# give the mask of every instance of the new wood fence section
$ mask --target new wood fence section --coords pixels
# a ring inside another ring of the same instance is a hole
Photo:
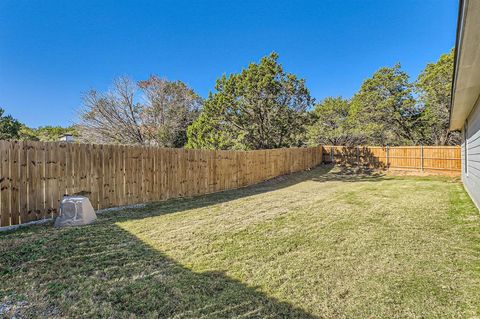
[[[440,173],[451,175],[460,175],[461,171],[461,150],[460,146],[411,146],[389,147],[374,147],[366,146],[356,147],[334,146],[324,146],[323,155],[325,162],[332,162],[345,165],[358,165],[370,167],[397,170],[411,170]]]
[[[252,151],[216,151],[173,149],[166,149],[151,147],[62,143],[20,142],[0,141],[0,226],[14,225],[55,216],[63,195],[84,192],[89,198],[95,209],[163,200],[171,198],[206,194],[251,185],[278,176],[314,167],[322,162],[322,148],[299,148]]]

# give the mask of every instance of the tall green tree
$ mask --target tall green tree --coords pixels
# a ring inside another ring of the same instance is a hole
[[[449,131],[449,111],[451,96],[451,89],[453,73],[454,59],[454,53],[453,49],[448,53],[442,55],[437,62],[428,64],[419,76],[415,84],[415,87],[419,97],[420,106],[423,110],[421,118],[423,143],[432,145],[454,145],[460,143],[460,133]]]
[[[210,106],[213,102],[215,98],[211,94],[204,104],[204,109],[199,116],[187,130],[187,142],[186,147],[196,149],[213,149],[226,150],[230,149],[237,150],[244,150],[248,148],[243,144],[243,136],[238,134],[238,130],[224,121],[221,114],[215,115],[211,110],[216,106]]]
[[[328,97],[316,105],[314,109],[311,113],[313,122],[308,128],[308,144],[311,145],[325,144],[332,145],[354,145],[362,143],[363,139],[356,134],[351,117],[351,104],[349,100],[341,97]]]
[[[142,120],[146,138],[151,141],[155,141],[155,144],[164,147],[183,147],[186,143],[187,139],[186,132],[187,128],[198,116],[200,108],[202,104],[202,99],[190,88],[184,83],[180,81],[169,81],[152,75],[148,80],[137,82],[144,95],[145,104],[142,109]]]
[[[19,121],[15,119],[10,115],[5,115],[5,110],[2,108],[0,108],[0,140],[19,139],[20,135],[20,130],[22,126],[22,125]]]
[[[416,126],[419,120],[420,112],[416,104],[412,93],[413,89],[406,72],[402,71],[399,63],[392,67],[384,67],[375,72],[372,77],[364,81],[358,93],[356,93],[352,99],[352,118],[355,122],[357,135],[363,135],[367,143],[385,145],[389,144],[393,145],[412,144],[417,143],[420,138],[417,133]]]
[[[295,75],[286,73],[278,62],[278,56],[275,52],[261,59],[260,64],[252,63],[240,73],[222,77],[218,79],[215,87],[216,92],[210,95],[205,103],[202,114],[188,129],[188,146],[194,148],[262,149],[295,146],[300,146],[305,140],[305,125],[309,119],[306,110],[313,105],[313,101],[303,79],[298,79]]]

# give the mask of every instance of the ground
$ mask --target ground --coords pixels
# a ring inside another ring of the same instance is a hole
[[[387,176],[379,174],[348,174],[331,167],[322,167],[251,187],[189,199],[178,199],[137,208],[102,213],[95,224],[79,228],[53,229],[50,225],[34,226],[0,234],[0,316],[32,317],[191,318],[460,318],[478,317],[480,310],[480,216],[457,179],[442,177]]]

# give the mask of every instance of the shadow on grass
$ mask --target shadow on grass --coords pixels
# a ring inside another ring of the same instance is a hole
[[[382,181],[392,179],[386,176],[384,171],[380,169],[359,166],[341,165],[327,165],[331,169],[325,174],[319,174],[311,178],[311,180],[316,181],[322,182],[335,181],[350,182],[371,181],[373,182],[378,181]]]
[[[345,167],[322,166],[312,170],[286,176],[245,188],[191,198],[170,200],[162,203],[154,203],[140,209],[129,209],[101,214],[97,222],[91,225],[79,228],[52,229],[50,225],[28,227],[24,229],[0,234],[0,279],[4,284],[0,291],[0,300],[26,302],[18,307],[12,307],[10,315],[29,317],[119,317],[200,318],[315,318],[312,315],[288,303],[279,301],[264,294],[254,287],[249,287],[218,272],[196,273],[186,268],[119,227],[116,223],[127,220],[131,220],[194,209],[277,190],[305,181],[334,181],[351,182],[369,180],[374,181],[384,179],[383,175],[373,171],[359,171]]]
[[[79,228],[53,229],[48,226],[38,226],[1,236],[0,275],[2,286],[0,290],[0,305],[14,305],[9,313],[0,313],[5,317],[15,316],[20,317],[104,317],[201,318],[313,318],[315,317],[294,306],[267,296],[253,287],[248,287],[238,281],[230,279],[221,272],[196,273],[186,268],[108,220],[102,220],[97,223]]]
[[[322,165],[314,169],[278,177],[258,184],[242,188],[188,198],[182,198],[172,199],[162,202],[155,202],[147,204],[145,208],[129,208],[112,212],[106,212],[101,214],[101,218],[114,219],[117,221],[122,221],[138,219],[196,209],[227,202],[242,198],[275,191],[292,186],[296,184],[308,181],[323,182],[337,181],[344,182],[379,181],[391,179],[381,171],[373,169],[342,166],[326,165]]]

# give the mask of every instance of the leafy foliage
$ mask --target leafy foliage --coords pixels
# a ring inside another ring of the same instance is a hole
[[[58,141],[61,136],[68,133],[76,136],[76,131],[74,127],[48,126],[42,126],[38,128],[31,128],[27,126],[11,116],[10,115],[6,116],[3,114],[5,113],[4,109],[0,108],[0,140],[5,140],[14,139],[26,141],[26,140],[37,141]]]
[[[20,132],[20,139],[24,140],[45,141],[43,142],[52,141],[59,141],[60,137],[66,134],[69,134],[74,136],[78,135],[75,127],[73,126],[68,127],[56,126],[42,126],[38,128],[30,128],[24,125],[22,125]]]
[[[37,141],[40,139],[36,136],[35,129],[29,127],[23,124],[22,123],[19,133],[19,139],[23,141]]]
[[[357,133],[354,129],[350,113],[351,113],[351,105],[350,101],[341,97],[326,97],[321,103],[317,104],[312,112],[313,123],[308,128],[308,145],[315,145],[323,144],[334,145],[352,145],[361,143],[363,139]]]
[[[398,64],[393,67],[384,67],[375,72],[372,77],[364,81],[359,91],[354,96],[350,102],[337,98],[327,98],[315,108],[312,114],[314,122],[309,128],[308,140],[310,144],[318,143],[344,145],[360,144],[381,145],[406,145],[413,144],[436,145],[458,145],[460,137],[458,132],[450,132],[449,127],[449,110],[453,69],[453,50],[447,54],[442,55],[437,62],[428,64],[415,82],[411,83],[408,76]]]
[[[218,79],[215,87],[216,92],[210,95],[205,103],[202,115],[193,124],[188,131],[188,146],[194,148],[222,148],[245,149],[259,149],[276,148],[302,145],[305,140],[305,125],[308,121],[307,108],[312,107],[313,101],[303,79],[298,79],[295,75],[285,73],[282,67],[277,61],[278,56],[275,52],[268,56],[261,59],[259,64],[252,63],[240,73],[222,77]]]
[[[136,82],[124,77],[115,80],[112,89],[107,92],[90,91],[85,95],[79,125],[65,128],[58,126],[46,126],[35,129],[29,128],[10,116],[4,116],[4,110],[0,108],[0,139],[55,141],[64,133],[78,134],[81,140],[96,143],[146,144],[167,147],[187,147],[192,148],[249,150],[323,144],[348,145],[368,144],[373,145],[457,145],[460,141],[460,134],[449,130],[449,111],[454,59],[453,50],[440,57],[438,61],[428,64],[415,82],[410,82],[408,74],[402,70],[400,64],[381,68],[363,82],[359,90],[350,100],[339,97],[328,97],[313,107],[314,101],[303,79],[285,72],[275,52],[261,59],[259,63],[252,63],[239,73],[221,77],[217,80],[214,92],[204,101],[194,91],[181,81],[169,81],[153,75],[147,80]]]
[[[20,136],[21,123],[10,115],[4,115],[5,111],[3,108],[0,108],[0,140],[18,139]]]
[[[416,90],[419,96],[419,102],[423,109],[421,118],[423,143],[427,144],[440,145],[458,144],[460,141],[460,136],[458,132],[451,132],[449,129],[449,111],[451,96],[451,89],[453,73],[454,57],[454,52],[452,49],[449,53],[443,54],[437,62],[428,64],[419,76],[415,84]]]
[[[372,77],[364,81],[358,93],[356,93],[352,99],[352,106],[351,115],[355,123],[357,133],[363,135],[367,143],[385,145],[390,144],[394,145],[409,144],[416,144],[419,138],[416,133],[415,126],[420,115],[420,111],[417,107],[412,92],[413,88],[409,81],[407,73],[401,70],[400,64],[397,64],[393,67],[384,67],[375,72]]]
[[[204,111],[210,109],[209,104],[213,102],[211,97],[205,101],[204,109],[196,120],[187,130],[187,135],[188,141],[185,147],[197,149],[220,149],[224,150],[231,149],[236,149],[238,150],[245,149],[245,146],[241,143],[242,139],[241,135],[236,134],[235,130],[232,130],[230,126],[220,119],[220,117],[214,118],[211,113]]]
[[[155,144],[166,147],[181,147],[187,142],[186,129],[198,115],[202,100],[194,91],[181,81],[172,82],[159,78],[156,76],[151,76],[148,80],[139,82],[139,86],[142,90],[145,96],[146,103],[143,107],[142,114],[142,122],[144,126],[145,134],[150,141],[155,141]]]

